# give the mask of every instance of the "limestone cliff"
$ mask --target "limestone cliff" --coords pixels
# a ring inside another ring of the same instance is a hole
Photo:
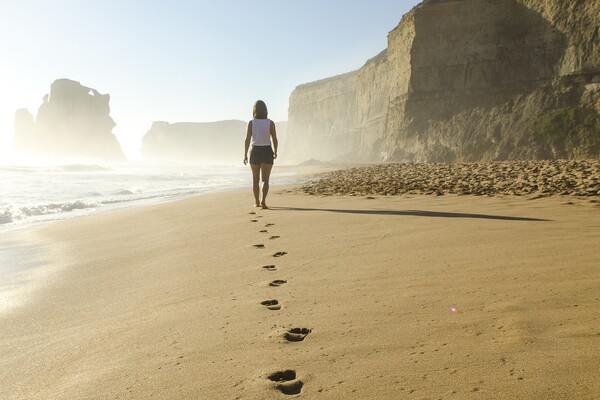
[[[426,0],[405,15],[397,27],[388,34],[388,48],[357,71],[296,87],[290,98],[287,156],[300,161],[311,158],[374,161],[473,161],[503,159],[600,157],[600,2],[587,1],[531,0]]]
[[[201,123],[184,122],[172,123],[157,121],[152,124],[151,128],[144,136],[142,140],[142,155],[145,160],[154,161],[228,163],[240,163],[243,157],[243,144],[247,123],[237,120]]]
[[[111,132],[115,124],[111,117],[109,103],[111,97],[107,94],[100,94],[97,90],[83,86],[78,82],[66,79],[59,79],[52,83],[50,94],[45,95],[42,104],[39,108],[36,119],[27,109],[16,110],[15,119],[15,129],[13,141],[14,148],[18,153],[22,154],[54,158],[66,157],[71,158],[118,161],[124,161],[125,157],[116,138]]]
[[[220,164],[240,164],[243,159],[244,142],[247,129],[247,122],[236,120],[198,123],[188,122],[171,123],[160,121],[154,122],[149,130],[142,139],[142,154],[144,159],[148,161],[179,162],[194,162]],[[286,122],[276,124],[278,137],[285,137]]]

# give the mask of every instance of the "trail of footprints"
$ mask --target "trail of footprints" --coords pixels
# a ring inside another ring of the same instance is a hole
[[[270,381],[275,382],[276,389],[286,395],[296,395],[300,394],[304,384],[297,375],[296,370],[285,370],[281,371],[276,371],[266,376]],[[312,330],[308,328],[299,327],[295,327],[286,331],[283,335],[283,339],[289,342],[302,342]],[[282,310],[282,304],[276,299],[269,299],[261,302],[260,304],[269,310],[274,311]],[[285,279],[274,279],[269,283],[269,287],[279,287],[288,283]],[[274,264],[261,266],[266,271],[273,272],[278,270]],[[271,255],[276,259],[284,256],[288,253],[284,251],[277,251]],[[249,212],[252,216],[251,222],[258,222],[258,219],[263,217],[256,215],[256,212]],[[266,249],[265,244],[259,243],[252,246],[257,249]],[[278,235],[271,235],[268,240],[274,240],[281,237]],[[273,223],[267,223],[263,226],[267,228],[276,225]],[[268,233],[268,229],[261,229],[258,233]]]

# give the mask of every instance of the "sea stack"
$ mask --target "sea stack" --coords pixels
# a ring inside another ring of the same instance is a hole
[[[102,94],[92,88],[86,87],[75,81],[67,79],[59,79],[52,83],[50,93],[44,96],[36,118],[27,109],[18,109],[15,115],[15,129],[13,143],[15,149],[19,154],[54,159],[64,158],[109,161],[124,161],[125,157],[119,144],[112,130],[116,125],[110,115],[110,94]]]

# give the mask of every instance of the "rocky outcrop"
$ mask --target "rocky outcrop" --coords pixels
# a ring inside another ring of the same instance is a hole
[[[198,123],[188,122],[169,123],[162,121],[157,121],[152,124],[151,128],[144,136],[142,140],[142,155],[145,161],[173,162],[190,162],[216,164],[240,164],[243,159],[244,142],[247,130],[247,122],[236,120]],[[285,137],[286,122],[278,122],[276,126],[280,147]]]
[[[290,98],[287,156],[298,161],[312,158],[369,161],[476,161],[510,159],[565,158],[600,157],[600,2],[546,0],[426,0],[403,17],[399,25],[388,34],[388,48],[357,71],[297,87]]]
[[[97,90],[83,86],[78,82],[66,79],[59,79],[52,83],[50,94],[45,95],[42,104],[39,108],[36,119],[27,109],[16,110],[13,144],[16,151],[21,154],[55,158],[66,157],[70,158],[118,161],[124,161],[125,157],[116,138],[112,133],[115,123],[111,117],[109,103],[111,97],[107,94],[100,94]]]

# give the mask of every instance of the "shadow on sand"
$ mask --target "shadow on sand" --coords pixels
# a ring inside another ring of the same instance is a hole
[[[465,218],[516,221],[545,222],[551,221],[552,220],[534,218],[491,215],[463,213],[442,212],[415,210],[374,210],[340,209],[307,208],[291,207],[270,207],[271,210],[302,211],[318,211],[342,213],[353,214],[378,215],[395,216],[413,216],[439,218]]]

